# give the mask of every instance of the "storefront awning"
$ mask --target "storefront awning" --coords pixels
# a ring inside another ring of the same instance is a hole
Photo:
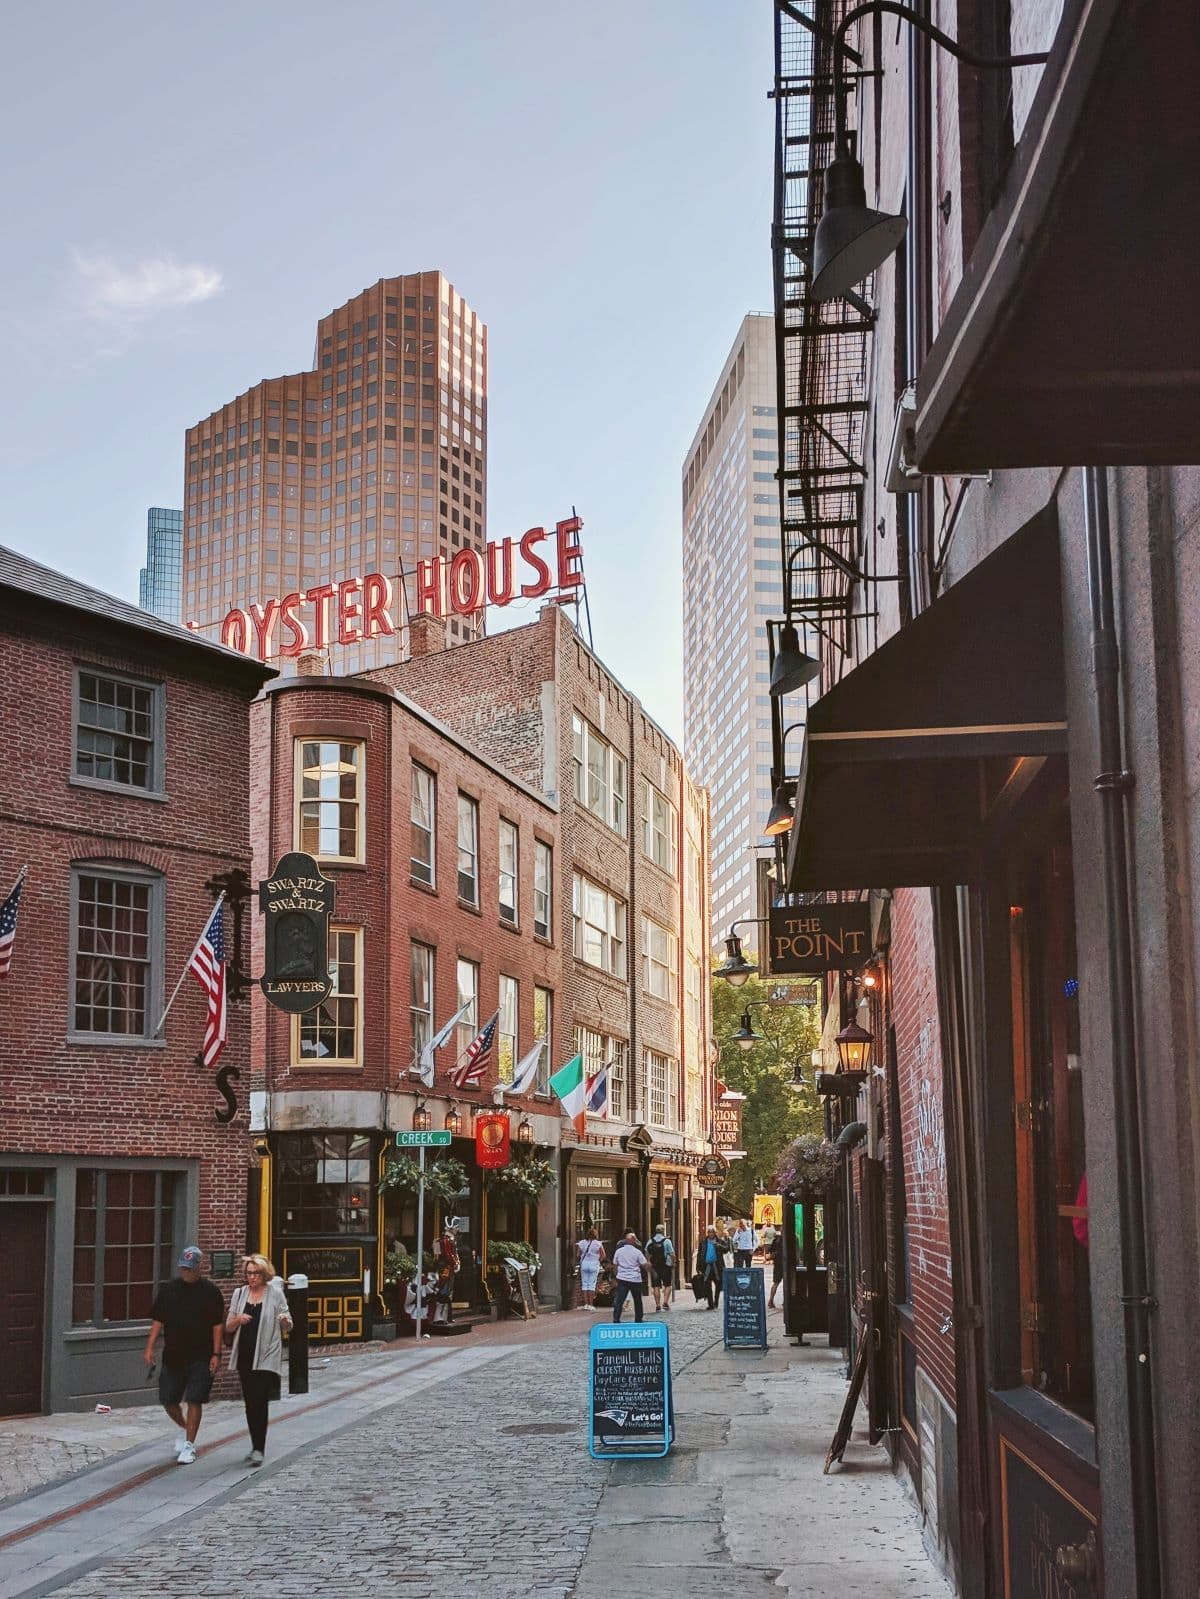
[[[918,381],[915,456],[921,470],[932,474],[1044,465],[1200,462],[1200,355],[1192,258],[1200,230],[1200,121],[1196,109],[1200,69],[1200,30],[1194,0],[1069,0],[1003,193],[992,210]]]
[[[1053,517],[1047,512],[1014,536],[811,706],[787,860],[787,888],[792,891],[901,886],[965,881],[970,878],[987,818],[1048,758],[1067,750],[1058,547]]]

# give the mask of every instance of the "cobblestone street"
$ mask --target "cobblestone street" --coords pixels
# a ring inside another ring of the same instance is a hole
[[[170,1465],[171,1429],[149,1411],[126,1424],[137,1438],[153,1425],[153,1440],[49,1489],[37,1489],[0,1507],[0,1592],[5,1598],[53,1592],[89,1599],[121,1594],[221,1596],[247,1581],[266,1581],[274,1595],[484,1595],[591,1596],[612,1591],[614,1570],[636,1594],[898,1595],[937,1599],[950,1592],[925,1560],[917,1518],[879,1451],[853,1439],[844,1470],[825,1479],[820,1469],[845,1388],[837,1354],[788,1346],[774,1317],[769,1352],[725,1352],[718,1319],[682,1306],[670,1317],[678,1438],[665,1460],[596,1464],[586,1451],[586,1327],[583,1317],[552,1317],[464,1348],[426,1347],[350,1357],[314,1374],[313,1392],[275,1407],[266,1468],[251,1474],[240,1464],[246,1445],[237,1407],[212,1407],[194,1469]]]

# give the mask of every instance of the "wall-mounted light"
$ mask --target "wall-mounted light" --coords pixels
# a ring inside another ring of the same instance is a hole
[[[523,1117],[516,1130],[516,1141],[523,1145],[531,1145],[534,1141],[534,1131],[528,1117]]]
[[[841,1071],[851,1073],[860,1073],[866,1070],[874,1038],[873,1034],[852,1020],[836,1035],[835,1042],[837,1046]]]
[[[726,959],[716,970],[715,975],[724,979],[734,986],[742,986],[757,970],[755,964],[746,960],[743,953],[741,939],[731,928],[725,941],[726,951]]]
[[[431,1130],[432,1120],[431,1114],[424,1100],[419,1100],[414,1108],[412,1118],[412,1131],[425,1132]]]
[[[742,1013],[739,1027],[730,1037],[730,1041],[737,1044],[741,1048],[748,1051],[758,1043],[762,1041],[762,1035],[756,1034],[753,1029],[749,1006]]]
[[[459,1136],[462,1130],[462,1116],[456,1102],[452,1104],[445,1117],[444,1128],[454,1137]]]
[[[769,692],[772,697],[777,698],[797,690],[818,677],[821,671],[820,659],[808,655],[801,649],[798,632],[794,624],[789,621],[784,623],[780,633],[779,646],[774,658],[770,675]]]
[[[763,830],[765,835],[769,837],[779,836],[789,831],[794,824],[794,812],[791,804],[788,784],[781,783],[775,788],[771,808]]]

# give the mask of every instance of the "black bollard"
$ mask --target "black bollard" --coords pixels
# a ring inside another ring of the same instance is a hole
[[[288,1395],[306,1394],[309,1390],[308,1325],[308,1276],[296,1272],[287,1279],[286,1296],[293,1325],[289,1337],[288,1360]]]

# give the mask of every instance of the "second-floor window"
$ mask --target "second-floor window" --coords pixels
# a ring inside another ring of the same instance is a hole
[[[297,848],[319,859],[361,861],[363,837],[362,819],[364,747],[361,743],[319,740],[302,740],[298,742]]]
[[[677,820],[675,807],[651,784],[643,779],[641,786],[641,832],[643,853],[658,866],[674,875],[676,871],[677,839]]]
[[[360,928],[330,925],[327,957],[334,988],[323,1005],[296,1017],[294,1058],[305,1063],[335,1066],[361,1064],[362,989]]]
[[[575,795],[577,800],[615,831],[624,835],[626,828],[627,768],[624,758],[582,717],[575,715],[573,719],[573,754]]]
[[[626,974],[625,943],[626,905],[622,901],[577,873],[573,881],[573,951],[576,957],[617,977],[624,978]]]
[[[163,881],[158,875],[126,869],[79,865],[72,878],[72,1034],[97,1038],[150,1039],[160,1011],[163,957]]]
[[[436,867],[435,854],[436,782],[433,773],[413,762],[411,770],[411,880],[429,887],[435,886]]]
[[[467,1007],[463,1017],[456,1026],[454,1041],[455,1063],[459,1060],[479,1031],[478,1014],[478,996],[479,968],[476,963],[460,958],[457,962],[456,974],[457,988],[457,1008]]]
[[[414,941],[411,946],[410,965],[410,1022],[414,1064],[422,1049],[432,1037],[435,1025],[433,1013],[434,979],[434,951],[432,947]]]
[[[479,814],[477,801],[459,792],[457,811],[457,890],[459,899],[472,906],[479,906]]]
[[[535,985],[533,996],[533,1017],[534,1039],[545,1039],[537,1074],[536,1093],[549,1094],[550,1065],[553,1046],[553,991]]]
[[[519,999],[519,987],[517,979],[501,974],[499,978],[498,1069],[500,1083],[511,1083],[513,1079],[517,1042]]]
[[[678,1067],[675,1061],[652,1050],[645,1050],[645,1058],[647,1120],[651,1126],[675,1129],[678,1125]]]
[[[628,1046],[626,1042],[585,1027],[576,1027],[573,1031],[575,1051],[582,1055],[585,1072],[588,1079],[594,1077],[605,1065],[608,1069],[608,1114],[610,1119],[625,1120],[629,1114],[627,1070]]]
[[[674,934],[649,917],[643,916],[641,920],[642,966],[642,980],[647,991],[658,998],[673,1002],[678,996],[677,941]]]
[[[150,792],[163,789],[162,758],[162,687],[130,678],[80,667],[76,673],[75,742],[75,775],[86,780]]]
[[[499,878],[498,889],[499,913],[502,920],[515,925],[518,919],[519,844],[517,825],[502,817],[499,822]]]
[[[533,904],[534,902],[533,925],[534,933],[539,937],[550,939],[552,935],[553,891],[552,887],[553,869],[553,854],[551,846],[538,839],[535,844]]]

